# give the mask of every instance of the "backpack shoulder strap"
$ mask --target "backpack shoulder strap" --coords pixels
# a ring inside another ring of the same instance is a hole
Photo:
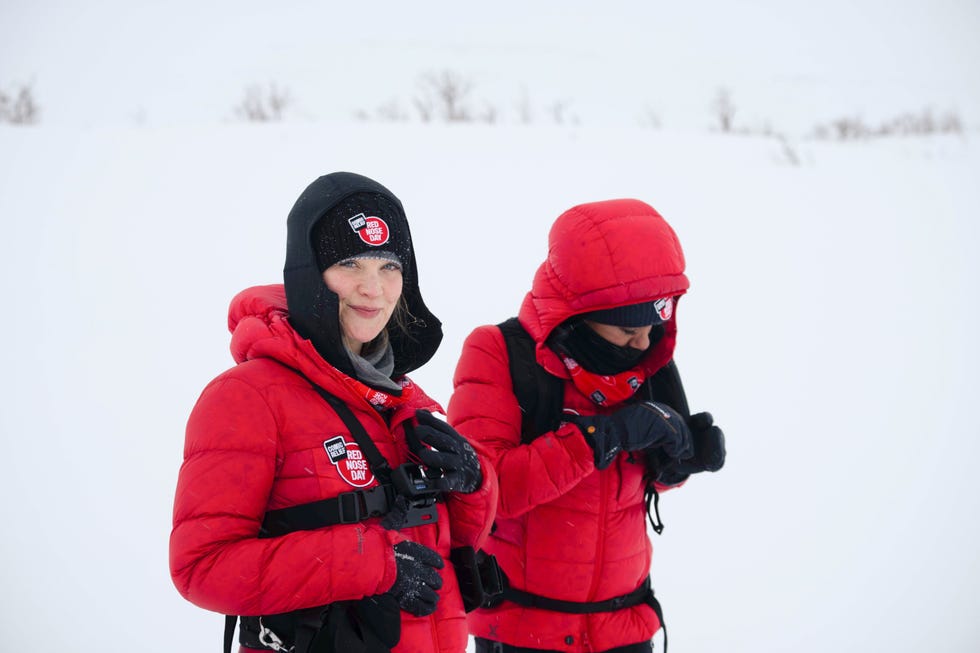
[[[550,374],[537,363],[535,353],[535,342],[515,316],[497,325],[503,335],[508,353],[510,374],[514,393],[518,400],[522,413],[522,442],[527,443],[544,433],[555,430],[561,422],[564,384],[562,380]]]
[[[691,417],[686,396],[676,363],[672,359],[667,364],[646,380],[643,386],[635,395],[639,400],[649,400],[666,404],[678,412],[687,420]]]
[[[353,412],[344,402],[321,387],[311,382],[313,388],[334,410],[342,420],[367,460],[372,472],[376,475],[381,483],[387,483],[391,481],[392,470],[387,461],[378,449],[364,427],[356,417]]]

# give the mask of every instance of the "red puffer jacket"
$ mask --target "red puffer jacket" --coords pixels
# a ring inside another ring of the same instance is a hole
[[[396,531],[383,530],[376,518],[349,525],[338,525],[266,539],[257,538],[265,511],[316,501],[377,484],[371,471],[331,461],[323,443],[339,435],[345,438],[349,452],[357,447],[340,418],[298,372],[346,402],[392,467],[408,461],[403,423],[414,418],[416,409],[440,410],[438,404],[420,391],[394,411],[388,424],[374,408],[345,382],[345,377],[318,355],[310,342],[299,337],[286,320],[284,287],[267,286],[248,289],[233,300],[229,317],[234,358],[239,364],[208,384],[189,417],[183,464],[179,474],[170,547],[170,564],[173,581],[183,596],[202,608],[233,615],[268,615],[378,594],[389,590],[397,577],[392,545],[407,538],[426,545],[447,558],[438,608],[432,616],[418,618],[402,611],[401,641],[394,651],[461,653],[467,644],[465,615],[449,556],[450,548],[463,545],[480,546],[486,538],[498,492],[490,461],[482,459],[484,485],[472,494],[452,493],[446,503],[439,503],[437,523]]]
[[[639,456],[621,453],[611,466],[599,472],[594,466],[592,450],[577,427],[567,423],[527,444],[521,444],[521,411],[513,391],[506,346],[498,327],[482,326],[467,338],[454,378],[455,390],[449,406],[449,422],[492,456],[501,490],[495,529],[484,549],[496,555],[512,586],[534,594],[575,602],[596,602],[627,594],[637,588],[649,575],[652,547],[646,529],[644,466]],[[536,342],[536,361],[552,374],[565,380],[564,407],[582,414],[606,413],[575,388],[564,365],[545,342],[554,328],[574,314],[683,294],[688,287],[683,255],[673,231],[654,209],[637,200],[617,200],[577,206],[560,216],[550,231],[548,260],[539,268],[519,313],[520,322]],[[505,602],[498,607],[469,614],[470,632],[476,636],[524,647],[578,652],[600,651],[651,639],[660,624],[653,610],[645,604],[613,612],[579,615],[532,609]],[[676,334],[674,319],[665,324],[665,334],[641,363],[650,376],[672,358]]]

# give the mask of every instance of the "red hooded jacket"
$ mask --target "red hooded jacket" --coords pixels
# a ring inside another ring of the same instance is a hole
[[[596,602],[627,594],[643,583],[650,571],[652,548],[646,529],[644,464],[638,456],[621,453],[609,468],[595,469],[593,451],[577,427],[567,422],[527,444],[521,444],[522,417],[510,375],[506,345],[498,327],[482,325],[467,338],[454,377],[454,392],[449,407],[449,422],[492,457],[501,489],[495,529],[484,549],[496,555],[512,587],[564,601]],[[683,294],[688,287],[682,251],[674,232],[653,208],[637,200],[618,200],[580,205],[561,215],[550,230],[548,258],[539,268],[517,317],[536,343],[536,361],[550,373],[564,380],[564,407],[585,415],[614,410],[601,408],[575,388],[563,363],[545,342],[556,326],[576,314]],[[476,636],[523,647],[578,652],[599,651],[649,640],[660,626],[657,616],[646,603],[618,611],[579,615],[527,608],[506,601],[496,608],[477,610],[469,615],[470,632]],[[650,376],[672,358],[676,334],[674,318],[665,323],[665,333],[641,363]]]
[[[235,365],[206,386],[188,421],[183,464],[179,474],[170,547],[171,577],[182,595],[198,606],[221,613],[248,616],[275,614],[383,593],[390,589],[397,576],[392,545],[409,538],[439,552],[446,560],[437,612],[425,618],[402,612],[401,641],[394,651],[461,653],[467,647],[466,618],[448,553],[453,546],[480,546],[486,537],[497,498],[496,480],[489,461],[482,459],[483,486],[471,494],[452,493],[439,507],[437,523],[396,531],[383,530],[377,518],[353,524],[332,526],[265,539],[257,538],[265,511],[302,504],[377,485],[372,473],[331,462],[323,443],[341,434],[351,450],[353,438],[335,411],[313,390],[307,378],[346,402],[392,468],[408,460],[403,424],[414,418],[416,409],[442,410],[420,390],[390,415],[390,426],[373,407],[288,324],[282,285],[249,288],[233,300],[229,316]]]

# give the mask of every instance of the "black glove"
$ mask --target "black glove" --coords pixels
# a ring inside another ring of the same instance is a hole
[[[587,416],[565,415],[565,419],[576,424],[581,428],[586,441],[593,447],[597,469],[604,469],[609,466],[620,450],[635,451],[659,447],[669,459],[680,459],[692,456],[691,434],[682,417],[666,404],[646,401],[628,405],[611,414]]]
[[[694,415],[690,418],[689,423],[693,438],[693,455],[686,459],[661,461],[658,472],[656,476],[657,480],[666,485],[675,485],[687,479],[690,474],[706,471],[713,472],[720,470],[724,464],[726,455],[725,440],[723,431],[713,424],[713,416],[709,413],[703,412]]]
[[[428,468],[427,475],[435,470],[441,470],[441,477],[433,478],[433,485],[438,489],[450,492],[472,493],[482,484],[482,477],[479,461],[473,448],[458,432],[445,422],[433,416],[429,411],[419,410],[415,413],[419,424],[413,429],[407,429],[406,434],[410,449],[418,458],[422,465]]]
[[[414,541],[404,541],[394,545],[394,552],[397,569],[397,577],[390,591],[398,602],[400,608],[416,616],[426,616],[435,612],[439,597],[436,591],[442,588],[442,578],[436,570],[444,567],[444,559],[435,551]]]

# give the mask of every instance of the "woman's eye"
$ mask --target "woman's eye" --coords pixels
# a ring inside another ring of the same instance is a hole
[[[353,268],[357,266],[357,261],[353,259],[346,259],[338,262],[336,265],[347,268]]]
[[[384,269],[392,271],[396,271],[401,272],[402,270],[401,266],[396,263],[392,262],[385,265]]]

